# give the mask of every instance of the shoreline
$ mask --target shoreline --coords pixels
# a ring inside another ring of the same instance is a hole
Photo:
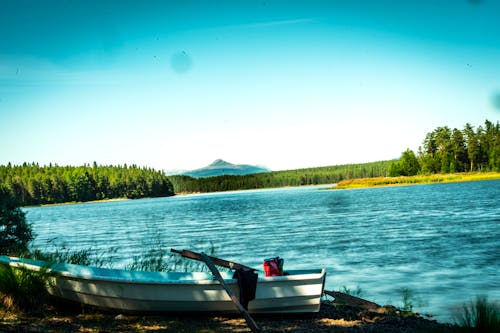
[[[329,189],[336,190],[351,189],[374,188],[378,187],[399,186],[421,185],[428,184],[450,183],[475,181],[496,180],[500,179],[500,172],[470,172],[466,173],[441,174],[425,175],[408,176],[390,177],[357,178],[340,181]]]
[[[20,207],[23,208],[44,207],[53,206],[77,205],[78,204],[91,204],[108,202],[121,201],[134,200],[128,198],[122,197],[124,198],[101,199],[103,200],[80,201],[73,201],[69,202],[53,203],[46,204],[32,205]]]
[[[21,311],[0,309],[0,331],[5,332],[35,331],[40,332],[107,332],[111,333],[140,332],[250,332],[245,320],[237,313],[173,313],[151,314],[144,313],[132,314],[113,312],[106,312],[93,307],[85,308],[76,304],[58,303],[49,306],[45,310],[37,313],[28,313]],[[263,332],[275,333],[282,332],[356,332],[360,333],[377,332],[399,333],[403,331],[409,333],[434,332],[457,332],[457,325],[442,323],[432,319],[425,318],[418,314],[404,311],[388,306],[375,309],[367,309],[361,304],[346,304],[342,301],[331,301],[323,300],[319,313],[253,315],[254,319]]]
[[[184,196],[217,193],[222,193],[243,191],[281,189],[301,187],[324,186],[323,190],[333,190],[356,189],[397,186],[403,186],[433,184],[476,181],[493,180],[500,180],[500,172],[466,172],[464,173],[436,174],[428,175],[405,176],[393,177],[383,177],[357,178],[342,180],[334,184],[312,184],[296,186],[268,187],[223,191],[201,192],[188,192],[184,191],[175,193],[171,196]],[[118,201],[137,200],[124,197],[118,198],[106,199],[81,202],[76,201],[48,204],[32,205],[21,207],[24,208],[71,205],[78,204],[92,204]],[[147,199],[148,197],[138,199]]]

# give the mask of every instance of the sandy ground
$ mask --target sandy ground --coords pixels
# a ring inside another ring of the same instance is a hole
[[[94,309],[60,305],[48,307],[43,313],[35,314],[28,314],[17,311],[0,310],[0,332],[93,332],[97,333],[134,332],[198,332],[202,333],[217,332],[251,332],[244,319],[237,315],[206,314],[202,315],[185,314],[151,315],[128,315],[112,313],[104,313]],[[455,332],[457,328],[415,315],[404,313],[393,308],[382,308],[375,310],[368,310],[355,306],[342,305],[329,301],[323,301],[320,313],[303,315],[253,316],[255,321],[263,332],[413,332]]]

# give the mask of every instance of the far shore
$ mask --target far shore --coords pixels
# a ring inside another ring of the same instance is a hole
[[[487,180],[495,180],[500,179],[500,172],[470,172],[468,173],[438,174],[428,175],[405,176],[395,177],[385,177],[363,178],[359,178],[343,180],[339,182],[330,189],[352,189],[367,188],[389,186],[403,186],[425,184],[460,182],[478,181]]]
[[[85,201],[84,202],[78,201],[65,202],[57,203],[42,204],[38,205],[25,206],[25,208],[34,207],[56,206],[72,205],[77,204],[87,204],[98,203],[107,202],[120,201],[131,200],[131,199],[124,197],[122,198],[102,199],[99,200]]]
[[[425,184],[478,181],[485,180],[495,180],[500,179],[500,172],[469,172],[467,173],[437,174],[429,175],[404,176],[394,177],[353,178],[340,181],[331,187],[327,187],[323,188],[336,190],[345,189],[354,189],[378,187],[393,186],[403,186]],[[126,197],[118,198],[95,200],[82,202],[76,201],[57,203],[34,205],[26,206],[23,208],[53,206],[59,206],[79,204],[88,204],[108,202],[118,201],[135,200]],[[212,193],[220,193],[218,192],[178,192],[172,196],[182,196]],[[331,184],[313,184],[309,185],[303,185],[297,187],[310,186],[331,186]],[[250,190],[276,189],[277,188],[268,188],[246,189],[247,191]],[[220,191],[223,192],[236,192],[242,190],[234,190],[232,191]],[[288,188],[294,186],[284,186],[283,188]]]

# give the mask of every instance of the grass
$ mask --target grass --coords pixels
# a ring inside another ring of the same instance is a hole
[[[150,242],[142,247],[142,252],[131,258],[131,262],[123,267],[118,267],[129,270],[144,271],[158,271],[162,272],[177,271],[209,271],[204,263],[184,258],[177,254],[170,253],[169,247],[164,244],[158,234],[151,233]],[[113,262],[114,256],[118,249],[113,247],[109,251],[103,252],[98,252],[92,249],[72,250],[67,248],[65,244],[58,246],[49,241],[49,246],[44,251],[34,250],[24,257],[55,263],[68,263],[89,266],[116,268]],[[211,256],[216,256],[216,248],[212,242],[188,246],[188,248],[195,248],[199,252],[204,252]]]
[[[42,269],[38,271],[30,270],[23,267],[13,267],[6,265],[0,265],[0,294],[1,306],[8,310],[18,310],[30,312],[40,312],[46,304],[48,296],[47,287],[50,282],[50,276],[46,269]]]
[[[481,333],[500,332],[500,307],[498,302],[489,302],[486,297],[482,296],[480,297],[476,297],[476,300],[467,305],[463,305],[461,314],[459,314],[457,323],[461,328],[461,332]]]
[[[48,262],[57,263],[68,263],[80,265],[103,267],[112,265],[112,259],[108,255],[107,259],[103,254],[99,254],[95,251],[91,249],[71,250],[63,247],[61,248],[56,248],[52,251],[48,252],[43,252],[39,250],[36,250],[29,254],[28,257],[39,260],[43,260]],[[116,249],[112,249],[111,252],[116,251]]]
[[[413,302],[414,298],[415,297],[413,292],[409,289],[408,288],[404,288],[401,293],[402,297],[402,305],[401,310],[408,312],[413,312],[413,308],[414,306]]]
[[[171,252],[160,239],[156,238],[147,246],[145,248],[143,253],[134,257],[132,263],[126,266],[125,269],[131,270],[148,271],[162,271],[166,272],[177,271],[181,271],[185,272],[192,271],[209,271],[205,263],[185,258],[177,254]],[[211,241],[208,246],[202,246],[206,249],[199,249],[198,252],[204,252],[210,256],[216,256],[216,248]],[[189,248],[195,248],[197,247],[191,246]]]
[[[341,289],[340,292],[353,296],[357,297],[361,297],[362,293],[362,288],[361,290],[360,286],[356,286],[356,288],[357,289],[353,290],[344,285]]]
[[[500,179],[500,172],[485,172],[483,173],[464,173],[444,174],[422,175],[411,176],[391,177],[360,178],[344,180],[340,181],[333,189],[341,189],[364,188],[386,186],[406,185],[439,183],[454,182],[462,182],[484,180],[489,180]]]

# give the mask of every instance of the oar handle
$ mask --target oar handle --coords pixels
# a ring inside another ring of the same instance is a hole
[[[230,261],[215,257],[204,255],[207,256],[215,265],[232,269],[236,269],[249,270],[255,271],[255,269],[251,267],[241,264]],[[171,248],[171,252],[179,254],[184,257],[190,259],[201,261],[205,262],[201,253],[196,252],[188,250],[178,250]]]

